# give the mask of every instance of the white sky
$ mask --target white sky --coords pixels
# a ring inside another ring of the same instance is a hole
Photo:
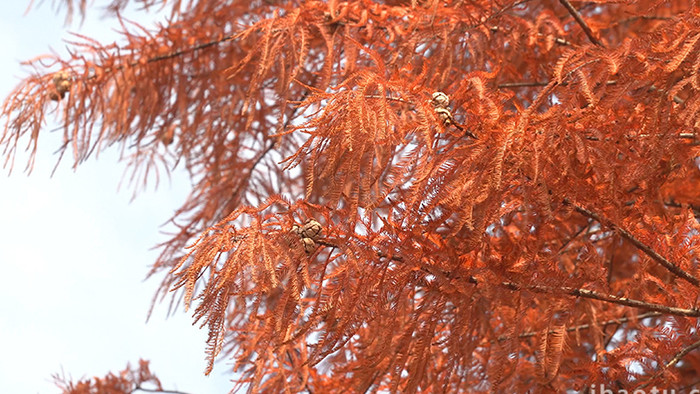
[[[142,281],[159,252],[150,248],[166,239],[160,227],[183,202],[188,192],[189,182],[183,171],[173,174],[172,182],[162,180],[158,190],[142,192],[131,204],[132,190],[125,186],[117,190],[125,167],[119,163],[116,149],[102,153],[73,171],[68,154],[53,178],[49,176],[57,159],[53,153],[60,144],[60,133],[48,133],[48,126],[40,139],[40,150],[33,173],[29,177],[22,172],[25,162],[19,157],[11,177],[5,169],[0,174],[0,364],[0,393],[55,393],[59,390],[51,383],[51,375],[63,371],[75,378],[97,376],[120,371],[130,362],[134,365],[139,358],[150,359],[152,369],[162,381],[165,389],[176,389],[190,393],[225,393],[231,388],[230,375],[223,374],[229,362],[220,361],[210,377],[204,377],[206,332],[193,325],[191,317],[182,312],[166,320],[166,304],[157,307],[150,322],[144,320],[160,278]],[[82,25],[64,26],[64,14],[55,14],[48,1],[25,16],[26,1],[7,1],[0,2],[0,99],[4,99],[24,74],[18,62],[49,52],[50,47],[64,53],[63,39],[69,39],[68,30],[113,42],[116,36],[111,29],[117,25],[113,19],[101,19],[101,11],[95,8]],[[129,13],[127,17],[150,27],[153,15]]]

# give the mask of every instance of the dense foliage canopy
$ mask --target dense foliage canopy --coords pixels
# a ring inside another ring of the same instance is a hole
[[[192,194],[172,219],[178,230],[164,244],[151,274],[163,277],[159,299],[173,293],[208,330],[209,373],[216,358],[232,358],[234,377],[251,390],[269,392],[420,392],[545,392],[589,389],[594,384],[617,390],[650,387],[690,387],[700,371],[698,225],[696,208],[700,206],[697,133],[700,117],[700,7],[688,0],[404,0],[293,1],[287,0],[131,0],[145,7],[168,7],[169,20],[153,30],[122,20],[123,42],[106,45],[78,35],[67,58],[46,55],[29,63],[33,71],[4,103],[2,144],[8,168],[27,139],[34,150],[50,114],[63,124],[64,147],[76,165],[96,151],[118,144],[138,181],[183,165],[194,179]],[[85,2],[61,1],[71,12],[88,13]],[[109,7],[116,18],[128,0],[114,0]]]

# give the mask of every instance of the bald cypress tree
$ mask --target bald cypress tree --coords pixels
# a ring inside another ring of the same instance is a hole
[[[139,181],[178,166],[186,168],[194,183],[190,197],[171,219],[178,229],[164,244],[150,274],[163,278],[158,300],[173,294],[210,331],[206,345],[210,372],[216,359],[231,359],[238,384],[259,392],[544,392],[606,388],[682,387],[694,384],[700,367],[698,241],[697,210],[700,206],[697,132],[700,119],[700,9],[692,1],[446,0],[214,1],[134,0],[137,5],[170,9],[167,23],[147,28],[122,20],[122,41],[107,45],[81,36],[72,41],[68,58],[51,55],[29,63],[32,71],[3,104],[1,141],[7,169],[14,166],[14,152],[28,144],[33,153],[48,118],[55,117],[64,130],[60,156],[77,164],[96,152],[117,144]],[[89,13],[85,2],[61,1],[70,12]],[[109,8],[116,19],[127,0],[114,0]]]

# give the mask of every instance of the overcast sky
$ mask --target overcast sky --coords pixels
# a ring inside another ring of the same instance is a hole
[[[190,184],[184,172],[175,172],[171,181],[162,181],[157,192],[150,188],[131,202],[132,190],[124,185],[117,189],[125,167],[118,160],[118,150],[106,151],[73,171],[69,157],[59,167],[55,175],[49,177],[58,157],[53,153],[60,145],[61,133],[49,133],[48,126],[41,136],[36,164],[30,177],[23,172],[25,161],[19,158],[10,177],[6,168],[0,175],[0,375],[0,393],[58,393],[51,381],[51,375],[63,371],[75,378],[97,376],[125,368],[127,362],[137,363],[139,358],[151,359],[151,366],[166,388],[195,393],[225,393],[231,388],[230,376],[223,374],[229,361],[219,363],[210,377],[204,377],[206,332],[193,325],[191,317],[183,312],[166,320],[166,305],[158,306],[150,322],[144,320],[160,278],[142,281],[159,252],[150,248],[167,239],[160,232],[163,224],[185,199]],[[82,24],[64,25],[64,14],[55,15],[48,1],[25,15],[26,1],[1,1],[0,7],[0,96],[3,100],[25,74],[18,62],[55,50],[65,54],[64,39],[70,39],[69,30],[112,43],[117,38],[112,29],[117,25],[113,19],[101,19],[101,10],[95,9]],[[126,16],[150,27],[154,15],[130,13]]]

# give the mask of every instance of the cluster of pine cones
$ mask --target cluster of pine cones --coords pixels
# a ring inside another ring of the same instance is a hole
[[[290,231],[300,237],[306,253],[312,253],[316,248],[316,241],[320,235],[322,228],[321,224],[317,221],[313,219],[309,219],[301,226],[294,224]]]

